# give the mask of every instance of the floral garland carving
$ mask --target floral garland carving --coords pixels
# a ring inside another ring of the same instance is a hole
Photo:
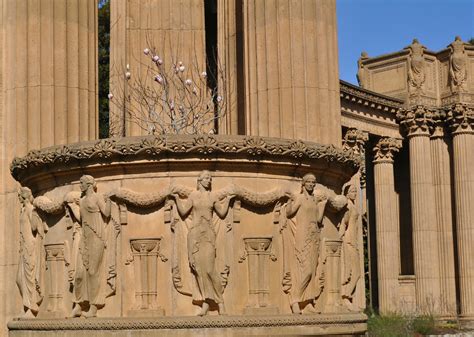
[[[30,175],[32,169],[45,167],[62,163],[81,165],[124,160],[143,159],[157,160],[176,157],[177,158],[187,155],[196,155],[204,158],[208,156],[216,157],[243,156],[250,160],[264,160],[269,158],[280,157],[296,160],[310,160],[317,159],[329,162],[339,162],[353,170],[357,170],[360,165],[360,157],[352,153],[338,149],[331,145],[324,145],[310,142],[248,136],[198,135],[166,135],[162,136],[151,136],[108,139],[57,146],[31,151],[25,157],[17,157],[12,161],[10,169],[12,176],[20,182],[26,174]]]

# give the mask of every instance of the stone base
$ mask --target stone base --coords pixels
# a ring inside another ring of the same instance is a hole
[[[172,336],[180,337],[187,336],[224,336],[228,337],[241,336],[327,336],[335,335],[340,336],[364,336],[367,327],[366,323],[367,317],[363,314],[324,315],[272,315],[252,317],[248,316],[214,316],[200,317],[188,316],[184,317],[132,318],[99,318],[83,319],[85,318],[52,320],[36,319],[10,321],[8,325],[10,337],[44,337],[48,336],[77,337],[101,336],[106,337],[139,337]]]
[[[158,317],[166,315],[164,309],[160,308],[155,308],[157,309],[148,310],[144,310],[138,309],[134,310],[130,310],[127,312],[127,316],[130,317],[146,317],[144,318],[153,317]]]
[[[466,329],[474,329],[474,316],[461,316],[459,320],[459,321],[461,328]]]
[[[42,312],[40,311],[38,315],[38,318],[41,319],[63,319],[67,318],[67,316],[66,312],[62,311],[48,311]]]
[[[244,314],[247,315],[275,315],[279,314],[279,309],[276,307],[246,307],[244,310]]]

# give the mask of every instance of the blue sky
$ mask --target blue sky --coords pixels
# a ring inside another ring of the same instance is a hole
[[[437,51],[443,49],[453,41],[455,36],[459,35],[465,41],[474,38],[474,0],[337,0],[337,5],[339,48],[339,70],[341,79],[356,84],[357,60],[363,50],[367,51],[370,57],[397,51],[410,44],[413,38],[418,38],[421,43],[431,50]]]

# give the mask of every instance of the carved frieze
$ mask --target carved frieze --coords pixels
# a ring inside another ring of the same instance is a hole
[[[395,153],[398,153],[402,145],[402,141],[394,138],[382,137],[376,144],[374,148],[374,163],[382,163],[384,162],[393,163]]]

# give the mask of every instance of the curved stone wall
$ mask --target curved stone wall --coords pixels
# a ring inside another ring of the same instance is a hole
[[[54,147],[28,153],[25,157],[15,159],[11,166],[12,175],[24,186],[30,188],[36,198],[29,198],[25,188],[20,215],[22,241],[29,229],[41,223],[45,233],[38,238],[45,249],[44,266],[40,263],[34,267],[45,275],[34,280],[23,277],[23,283],[38,282],[42,303],[29,311],[39,318],[57,318],[92,314],[101,317],[145,317],[230,314],[235,315],[285,315],[294,312],[313,313],[347,313],[358,310],[350,305],[350,296],[343,299],[341,288],[345,282],[341,256],[347,248],[340,228],[350,209],[349,196],[341,195],[343,186],[358,168],[359,157],[330,146],[306,142],[256,137],[224,136],[155,136],[104,140]],[[91,312],[93,305],[99,311]],[[22,248],[28,243],[20,242]]]

